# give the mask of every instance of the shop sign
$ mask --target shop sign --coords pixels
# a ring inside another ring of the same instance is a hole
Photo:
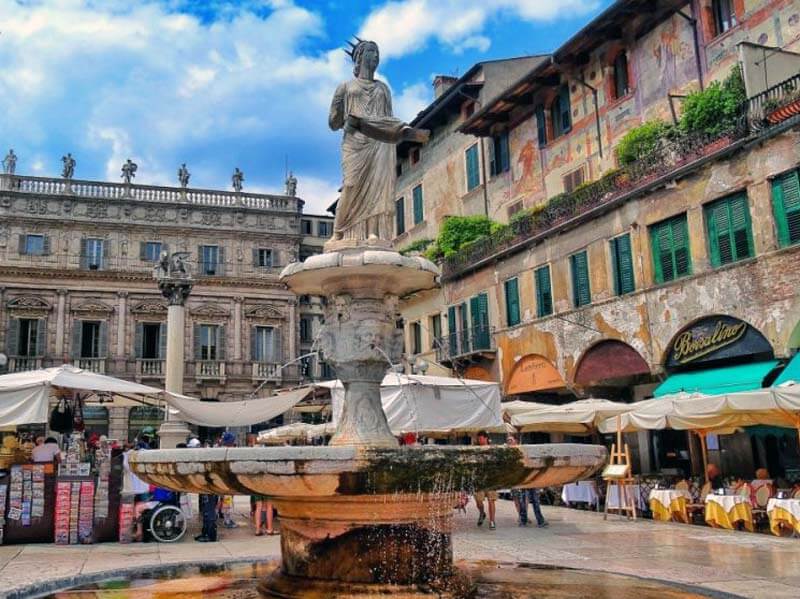
[[[542,356],[535,354],[530,354],[520,359],[515,365],[510,375],[506,390],[506,395],[513,395],[538,391],[557,389],[565,386],[563,379],[551,362]]]
[[[701,363],[746,356],[772,354],[772,347],[762,334],[745,322],[730,316],[714,316],[699,321],[678,334],[674,340],[668,356],[667,367],[677,368]]]

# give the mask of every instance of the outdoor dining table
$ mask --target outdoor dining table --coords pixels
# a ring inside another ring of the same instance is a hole
[[[705,521],[711,526],[717,528],[735,529],[735,524],[740,521],[748,531],[752,532],[754,529],[751,500],[744,496],[731,494],[721,495],[714,493],[709,493],[705,500]]]
[[[796,534],[800,535],[800,499],[785,498],[787,499],[772,498],[768,500],[767,508],[767,512],[769,519],[771,532],[777,536],[781,536],[781,528],[790,529]]]
[[[638,511],[643,512],[646,506],[645,504],[645,500],[642,496],[641,487],[639,484],[629,484],[627,487],[628,491],[631,495]],[[608,505],[610,509],[619,509],[620,505],[619,494],[619,485],[611,485],[608,490],[609,497],[608,500]]]
[[[688,491],[675,489],[652,489],[649,495],[649,504],[654,520],[665,521],[669,521],[674,520],[679,522],[688,523],[689,519],[686,507],[687,503],[691,501],[691,495]]]
[[[563,485],[561,498],[567,506],[572,503],[583,502],[597,507],[599,503],[599,495],[597,491],[597,486],[595,481],[579,481],[579,482]]]

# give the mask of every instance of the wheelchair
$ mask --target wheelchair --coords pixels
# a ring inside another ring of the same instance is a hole
[[[155,506],[142,511],[141,520],[143,525],[144,541],[153,541],[165,543],[178,542],[184,535],[188,527],[188,523],[184,513],[180,507],[180,494],[162,489],[156,489],[153,493],[153,500],[157,502]]]

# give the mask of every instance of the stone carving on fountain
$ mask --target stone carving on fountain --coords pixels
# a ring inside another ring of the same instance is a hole
[[[376,43],[359,40],[352,48],[355,78],[338,87],[331,107],[330,127],[344,130],[342,146],[343,188],[332,239],[326,244],[325,253],[287,266],[279,277],[295,294],[328,297],[318,347],[345,388],[343,410],[330,446],[212,449],[135,452],[129,462],[140,478],[170,489],[219,494],[254,494],[270,497],[280,515],[282,567],[259,587],[265,595],[277,597],[309,597],[372,596],[393,593],[412,598],[434,592],[459,597],[468,591],[454,571],[450,538],[455,494],[464,490],[554,486],[589,477],[607,461],[605,447],[567,444],[508,447],[445,446],[399,447],[381,405],[380,384],[388,369],[402,359],[402,331],[396,328],[399,301],[407,295],[438,286],[439,269],[423,257],[401,256],[385,238],[391,218],[395,144],[403,140],[425,143],[428,132],[412,129],[391,115],[389,88],[373,78],[379,55]]]

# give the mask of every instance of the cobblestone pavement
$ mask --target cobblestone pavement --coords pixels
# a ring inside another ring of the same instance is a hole
[[[477,513],[472,503],[467,509],[469,513],[455,515],[454,548],[457,559],[515,561],[598,570],[678,582],[753,598],[800,597],[800,539],[781,539],[763,534],[713,530],[706,527],[654,522],[646,520],[631,522],[611,516],[607,522],[597,513],[544,506],[544,514],[551,524],[547,529],[517,527],[512,503],[500,500],[498,504],[497,530],[488,530],[488,522],[479,528],[475,525]],[[213,545],[193,542],[194,529],[178,544],[102,544],[83,546],[56,546],[51,544],[0,546],[0,597],[36,589],[41,592],[53,589],[52,581],[80,583],[93,576],[174,564],[266,559],[279,556],[279,537],[255,537],[247,523],[248,498],[237,498],[236,511],[240,528],[229,530],[220,527],[221,541]]]

